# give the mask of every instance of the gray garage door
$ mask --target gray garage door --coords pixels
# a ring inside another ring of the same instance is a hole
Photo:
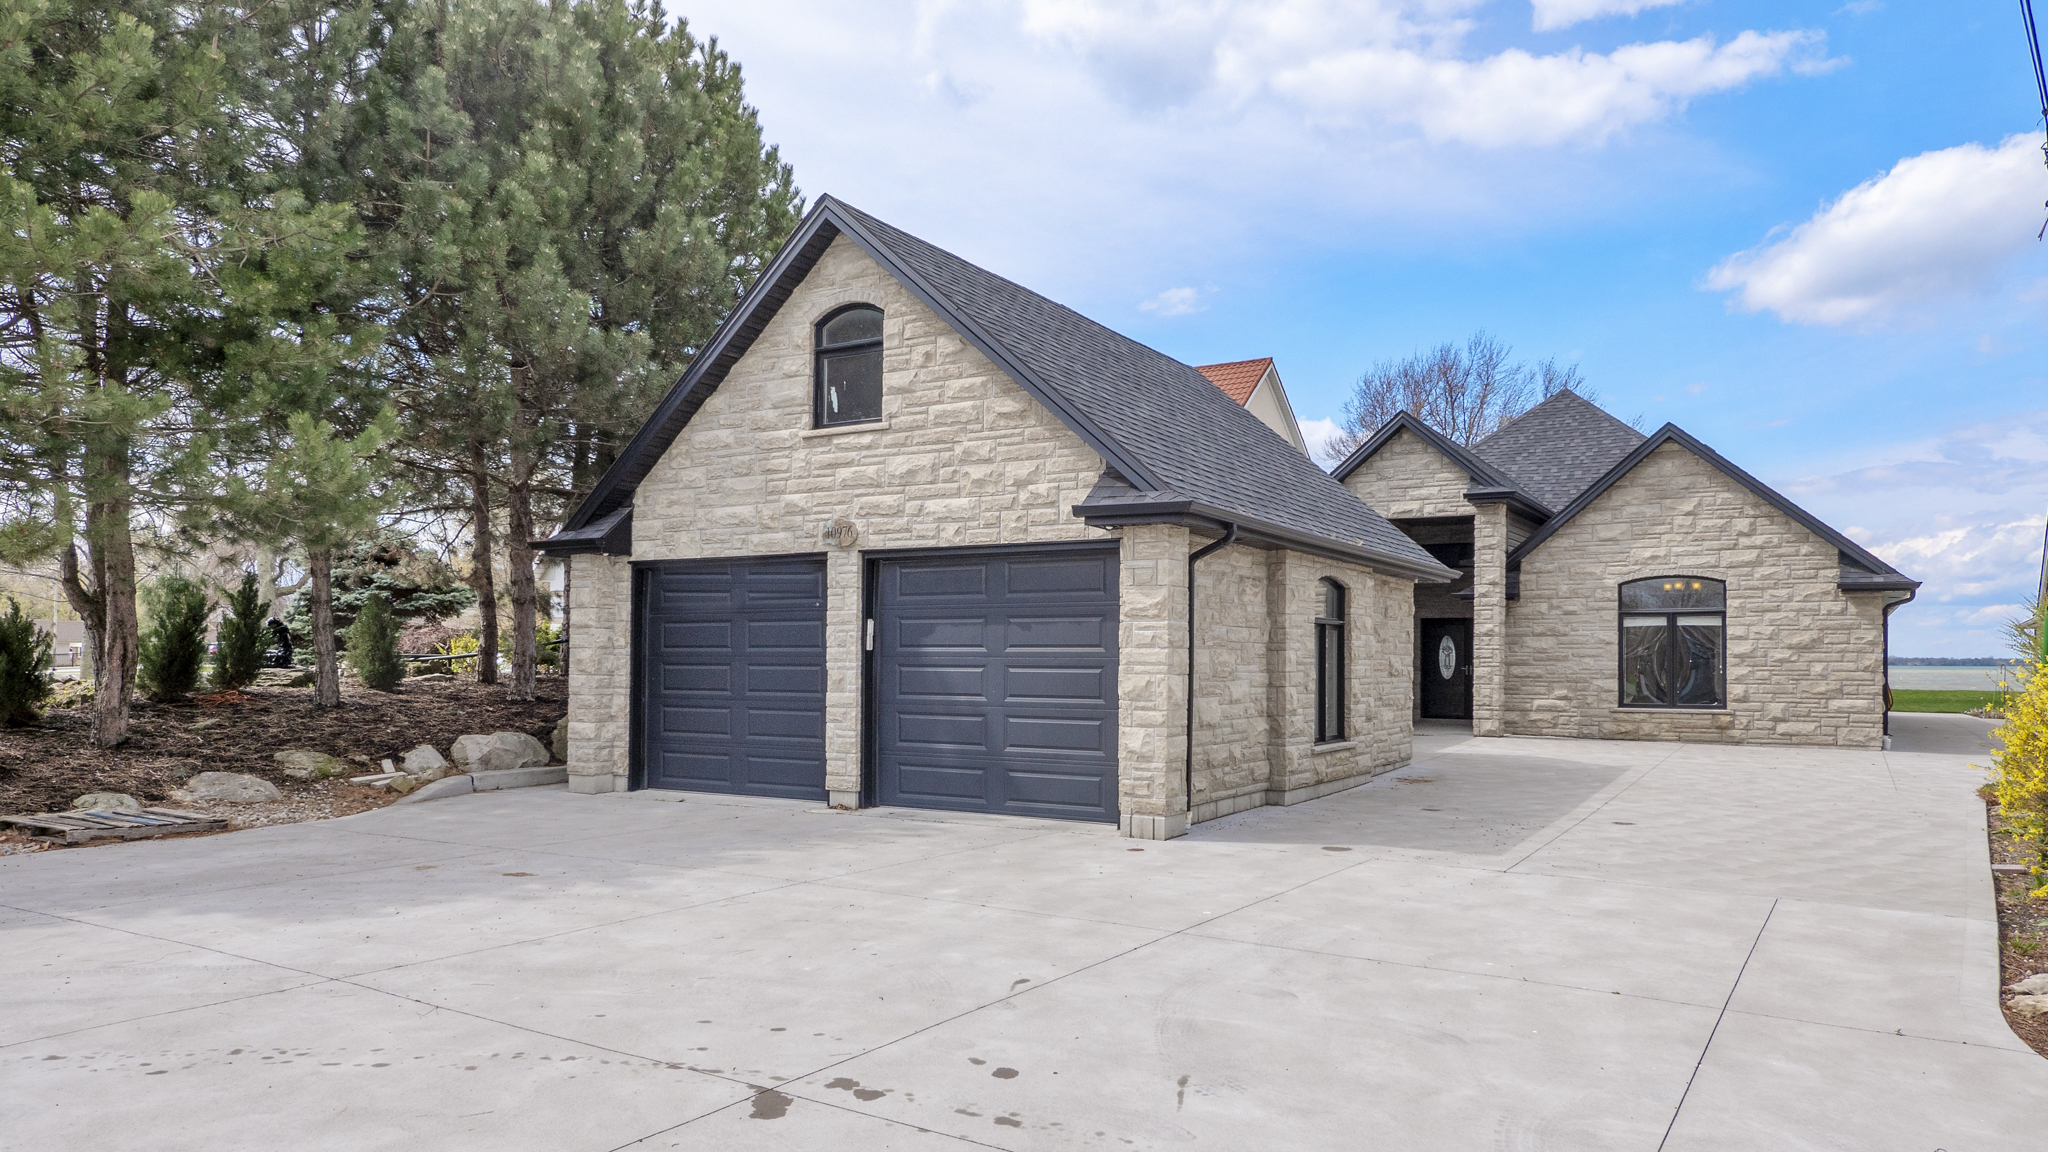
[[[825,669],[823,560],[813,558],[676,563],[649,573],[642,623],[645,692],[643,754],[647,787],[824,800]]]
[[[1116,820],[1118,565],[1114,548],[926,556],[877,564],[876,784],[882,804],[1106,821]]]

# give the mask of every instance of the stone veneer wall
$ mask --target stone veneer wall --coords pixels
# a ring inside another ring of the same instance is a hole
[[[573,792],[600,793],[624,787],[628,751],[631,680],[630,651],[631,623],[630,572],[625,558],[586,554],[572,557],[569,591],[571,661],[568,689],[569,750],[568,759],[569,786]]]
[[[1469,475],[1414,433],[1404,430],[1397,433],[1372,456],[1343,480],[1344,486],[1384,516],[1393,519],[1473,515],[1473,506],[1464,499],[1463,492],[1475,486]]]
[[[1882,733],[1883,627],[1881,595],[1838,590],[1838,550],[1675,443],[1663,445],[1522,563],[1520,602],[1509,605],[1505,725],[1509,733],[1628,739],[1880,746]],[[1627,709],[1617,707],[1617,587],[1629,579],[1684,574],[1728,581],[1728,709],[1711,712]]]

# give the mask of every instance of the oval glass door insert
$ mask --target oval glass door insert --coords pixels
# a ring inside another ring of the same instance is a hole
[[[1458,666],[1456,645],[1450,636],[1443,636],[1440,641],[1438,654],[1441,677],[1447,680],[1453,678]]]

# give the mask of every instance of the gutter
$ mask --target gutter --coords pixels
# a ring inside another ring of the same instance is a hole
[[[1917,595],[1917,584],[1903,599],[1887,605],[1882,609],[1884,677],[1883,681],[1884,703],[1882,734],[1885,740],[1889,742],[1889,715],[1891,710],[1892,692],[1889,675],[1889,618],[1893,611],[1913,601]]]
[[[1277,525],[1184,498],[1160,499],[1142,498],[1074,504],[1069,511],[1091,527],[1110,528],[1140,523],[1185,523],[1190,519],[1243,530],[1245,534],[1302,551],[1364,566],[1385,574],[1426,583],[1454,582],[1461,574],[1430,559],[1420,562],[1367,547],[1363,542],[1346,541]]]
[[[1194,722],[1196,631],[1195,567],[1198,561],[1231,544],[1237,539],[1239,529],[1235,522],[1224,522],[1225,532],[1222,537],[1189,554],[1187,562],[1188,576],[1188,652],[1184,789],[1187,816],[1191,826],[1193,813],[1192,774]]]

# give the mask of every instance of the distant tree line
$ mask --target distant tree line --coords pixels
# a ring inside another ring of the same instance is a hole
[[[137,543],[198,553],[228,543],[299,564],[322,707],[339,704],[335,562],[399,521],[439,517],[466,520],[471,590],[481,615],[478,677],[497,681],[499,563],[509,575],[510,696],[532,698],[537,654],[535,558],[529,547],[602,472],[802,213],[794,181],[743,99],[739,65],[646,0],[311,0],[195,4],[153,0],[10,0],[0,17],[0,560],[55,567],[67,601],[85,622],[96,682],[94,740],[120,744],[145,647],[138,616]]]

